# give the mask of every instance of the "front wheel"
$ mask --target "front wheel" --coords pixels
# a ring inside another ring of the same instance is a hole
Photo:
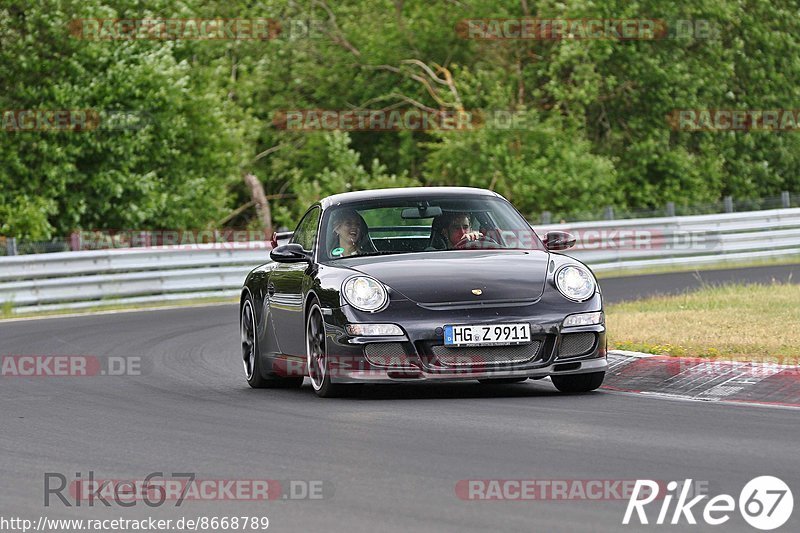
[[[552,375],[551,379],[554,385],[559,391],[567,393],[580,393],[592,391],[600,387],[604,381],[605,371],[582,374],[570,375]]]
[[[355,392],[359,385],[335,384],[331,381],[330,368],[326,345],[325,325],[321,310],[318,304],[314,303],[311,307],[308,314],[306,333],[307,363],[308,375],[315,393],[320,397],[327,398],[344,396]]]

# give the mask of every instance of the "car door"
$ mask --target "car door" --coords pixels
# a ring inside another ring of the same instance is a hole
[[[289,355],[305,356],[305,327],[303,313],[303,282],[312,270],[312,265],[305,262],[297,263],[278,263],[271,271],[268,286],[271,311],[279,346],[282,353]],[[299,244],[306,250],[312,253],[316,240],[321,211],[318,206],[314,206],[303,216],[294,233],[290,242]]]

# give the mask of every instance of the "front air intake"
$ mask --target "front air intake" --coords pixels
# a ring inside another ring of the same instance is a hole
[[[539,353],[541,343],[538,339],[528,344],[505,346],[477,347],[467,347],[449,348],[443,345],[431,346],[431,350],[442,366],[466,366],[526,363],[533,360]]]
[[[561,338],[561,343],[559,351],[559,358],[574,357],[584,355],[590,353],[594,349],[597,335],[592,332],[584,332],[582,333],[577,333],[563,334]]]
[[[369,363],[375,366],[388,367],[412,367],[411,362],[414,358],[414,354],[409,354],[404,343],[373,343],[365,345],[365,355]]]

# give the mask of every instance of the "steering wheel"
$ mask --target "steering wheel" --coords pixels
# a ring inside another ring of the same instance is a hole
[[[464,249],[487,248],[486,244],[492,244],[496,246],[496,247],[500,247],[499,243],[492,238],[484,234],[480,234],[480,236],[476,239],[471,240],[467,240],[466,236],[462,238],[459,242],[455,244],[455,248],[460,249]],[[488,248],[494,248],[489,246]]]

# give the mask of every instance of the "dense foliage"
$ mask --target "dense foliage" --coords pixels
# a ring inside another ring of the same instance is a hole
[[[783,190],[800,191],[800,134],[793,132],[692,132],[672,130],[666,117],[676,109],[793,109],[800,93],[800,24],[794,2],[767,0],[519,0],[281,0],[242,1],[162,0],[0,0],[0,110],[84,109],[134,113],[140,120],[136,127],[76,132],[0,132],[0,234],[39,239],[63,235],[75,229],[130,228],[203,228],[229,225],[259,227],[255,209],[235,210],[252,199],[242,176],[251,172],[263,183],[276,224],[290,225],[311,200],[342,190],[411,185],[469,185],[492,188],[507,196],[529,217],[548,209],[558,216],[614,205],[626,209],[715,201],[728,194],[743,198],[773,195]],[[279,128],[280,111],[303,109],[389,109],[512,110],[524,126],[506,129],[487,126],[470,131],[289,131]],[[459,21],[476,18],[527,18],[704,20],[714,31],[669,35],[657,40],[467,40],[458,33]],[[272,40],[81,40],[71,33],[71,21],[87,18],[271,18],[281,22],[282,33]]]

